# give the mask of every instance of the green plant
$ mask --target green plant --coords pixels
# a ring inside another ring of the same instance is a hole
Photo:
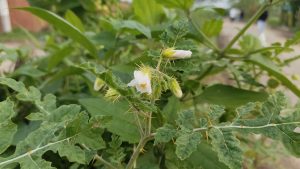
[[[275,89],[282,84],[300,97],[300,89],[279,70],[300,56],[285,61],[279,57],[282,53],[292,50],[291,46],[298,43],[300,38],[299,34],[283,44],[278,43],[264,48],[256,37],[244,34],[264,10],[282,1],[266,1],[258,11],[224,49],[220,49],[214,41],[222,29],[222,21],[219,14],[221,9],[191,9],[194,0],[151,1],[151,5],[145,0],[135,0],[134,7],[147,10],[147,17],[142,19],[140,10],[135,10],[130,19],[123,16],[110,17],[104,16],[98,20],[100,27],[93,32],[86,33],[81,20],[73,13],[68,12],[65,19],[41,8],[21,8],[46,20],[57,30],[46,39],[45,49],[50,55],[24,64],[7,78],[0,78],[1,90],[4,100],[0,104],[0,168],[127,168],[168,168],[172,169],[191,168],[228,168],[235,169],[242,168],[250,158],[243,151],[254,142],[249,135],[260,134],[281,143],[293,156],[299,156],[300,134],[295,130],[300,123],[299,106],[290,108],[284,95]],[[228,84],[204,84],[204,78],[225,72],[232,82]],[[151,6],[158,6],[170,13],[162,13]],[[267,76],[269,83],[265,84],[259,80],[263,76]],[[154,10],[160,14],[148,12]],[[239,47],[233,47],[237,42]],[[37,75],[37,70],[43,73]]]

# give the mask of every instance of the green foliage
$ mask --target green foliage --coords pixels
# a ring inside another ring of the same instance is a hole
[[[176,130],[173,126],[169,124],[166,124],[162,127],[158,128],[155,136],[155,144],[160,143],[167,143],[172,140],[175,136],[177,131]]]
[[[76,14],[70,10],[68,10],[65,15],[65,19],[70,23],[77,28],[82,32],[84,32],[84,27],[82,22],[78,16],[76,16]]]
[[[4,101],[0,103],[0,114],[1,112],[0,121],[0,130],[1,134],[0,147],[0,153],[3,153],[10,145],[13,139],[14,135],[17,131],[17,125],[14,124],[11,120],[11,119],[15,114],[14,109],[13,111],[14,106],[13,102],[8,99],[9,100]]]
[[[183,132],[185,133],[180,133],[180,135],[176,140],[175,145],[176,143],[176,155],[177,155],[179,159],[183,160],[187,158],[195,151],[196,151],[197,147],[200,142],[201,138],[201,136],[199,133],[195,132]]]
[[[241,149],[239,146],[239,142],[231,132],[221,130],[216,128],[211,128],[213,129],[209,130],[209,135],[212,140],[212,146],[213,148],[217,153],[220,161],[226,164],[229,168],[233,169],[238,168],[242,168],[242,160],[243,154]]]
[[[211,104],[223,105],[229,107],[236,107],[240,106],[249,102],[264,101],[268,96],[268,94],[264,92],[256,92],[237,88],[230,86],[222,85],[218,84],[209,87],[205,89],[203,93],[200,94],[197,99],[201,101],[207,102]]]
[[[249,59],[250,62],[261,67],[261,69],[265,70],[270,74],[275,77],[284,85],[289,88],[292,92],[298,96],[300,96],[300,91],[298,87],[286,77],[274,63],[269,59],[265,57],[263,57],[259,55],[255,55]]]
[[[51,12],[40,8],[32,7],[27,7],[25,8],[19,8],[22,10],[28,11],[37,16],[45,20],[61,31],[66,35],[86,48],[92,55],[96,56],[97,54],[96,48],[94,44],[77,28],[71,24],[67,21],[55,14]]]
[[[138,129],[136,124],[134,121],[135,118],[128,105],[126,101],[122,101],[113,103],[111,103],[107,101],[103,98],[88,98],[84,99],[81,99],[80,102],[88,111],[92,116],[98,115],[102,115],[111,116],[112,120],[105,125],[109,131],[120,136],[120,140],[127,141],[131,143],[136,143],[139,141],[140,137]]]
[[[238,169],[243,167],[254,168],[258,166],[248,166],[248,161],[253,160],[259,161],[262,150],[257,151],[256,145],[269,152],[270,146],[261,143],[267,138],[272,139],[271,143],[284,146],[291,155],[299,156],[300,135],[297,130],[300,124],[299,106],[290,105],[283,94],[277,91],[283,85],[299,96],[299,88],[281,72],[284,66],[298,59],[298,55],[288,60],[281,59],[281,54],[292,50],[292,46],[300,43],[298,35],[282,44],[278,43],[263,48],[257,38],[243,34],[261,13],[274,4],[266,3],[229,43],[224,49],[219,49],[216,42],[222,29],[224,10],[213,8],[193,8],[194,0],[134,0],[132,6],[113,0],[82,0],[71,3],[43,1],[47,4],[52,4],[52,11],[56,11],[65,18],[41,8],[32,7],[21,8],[45,20],[56,29],[49,29],[45,37],[36,39],[27,32],[30,38],[48,55],[32,59],[30,50],[0,48],[0,58],[17,61],[16,71],[2,74],[10,78],[0,77],[0,90],[1,94],[0,111],[0,168],[59,168],[76,168],[147,169],[151,168],[182,169]],[[261,135],[262,138],[253,138],[253,133]],[[60,4],[69,4],[59,8],[53,9]],[[267,85],[263,79],[270,79]],[[244,152],[250,148],[252,152]]]
[[[155,0],[159,3],[169,8],[180,8],[185,10],[189,10],[193,4],[194,2],[194,0],[167,0],[163,1]]]
[[[154,0],[134,0],[133,3],[134,13],[137,19],[137,20],[146,25],[154,25],[158,23],[159,23],[164,15],[163,7]]]

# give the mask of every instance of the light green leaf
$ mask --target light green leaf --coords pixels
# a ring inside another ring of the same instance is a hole
[[[34,78],[40,78],[40,77],[45,75],[46,73],[38,69],[34,66],[29,64],[30,65],[25,64],[27,65],[24,65],[17,69],[15,71],[12,75],[13,77],[16,76],[23,75],[28,76]]]
[[[252,35],[246,35],[242,37],[239,42],[239,46],[240,46],[242,52],[247,53],[260,48],[262,47],[261,42],[258,38]]]
[[[14,136],[17,131],[17,125],[12,122],[11,119],[12,117],[16,115],[16,114],[13,109],[14,107],[14,106],[13,102],[9,100],[4,100],[6,101],[0,102],[0,154],[6,150],[11,144]]]
[[[51,12],[40,8],[32,7],[27,7],[25,8],[18,8],[21,10],[27,11],[43,19],[54,26],[55,27],[60,30],[66,35],[83,46],[84,47],[94,56],[97,56],[97,50],[95,46],[85,35],[81,33],[81,31],[65,20],[59,16]]]
[[[111,23],[116,30],[131,30],[138,31],[140,33],[144,34],[147,38],[151,38],[151,30],[142,24],[136,21],[132,20],[119,20],[111,19]]]
[[[24,87],[26,86],[21,82],[16,81],[13,79],[8,78],[0,77],[0,84],[5,85],[18,92],[25,92],[28,90]]]
[[[179,127],[183,129],[187,129],[189,130],[193,129],[194,125],[194,120],[196,119],[194,113],[192,111],[186,110],[188,111],[184,111],[180,113],[179,114],[178,119],[176,121],[178,125],[179,126],[181,126]]]
[[[210,110],[208,114],[210,118],[210,120],[213,120],[214,121],[219,119],[225,112],[225,107],[223,106],[215,105],[211,105],[210,108]]]
[[[172,8],[180,8],[184,10],[186,10],[190,9],[193,4],[194,4],[194,0],[156,0],[156,2],[161,4],[165,6],[165,7]]]
[[[176,145],[176,155],[177,155],[179,159],[183,160],[189,157],[193,152],[197,150],[197,147],[200,142],[201,138],[201,134],[197,132],[192,132],[190,133],[183,133],[177,138],[175,143]]]
[[[283,85],[290,89],[293,93],[299,97],[300,97],[300,89],[291,81],[280,71],[279,67],[276,66],[269,58],[261,56],[262,55],[252,55],[254,56],[250,57],[248,61],[258,66],[262,69],[266,71],[271,75],[278,79]]]
[[[177,132],[175,128],[173,128],[175,127],[169,124],[165,124],[165,125],[161,127],[156,130],[155,141],[154,145],[155,144],[162,143],[166,143],[172,140],[172,138],[174,138]]]
[[[220,161],[224,163],[231,169],[241,169],[242,167],[243,157],[243,153],[240,147],[239,146],[239,142],[231,132],[221,130],[216,128],[213,128],[209,130],[209,137],[211,138],[212,142],[212,146],[215,152],[217,152]]]
[[[154,25],[158,23],[162,18],[164,14],[164,12],[162,6],[157,3],[153,0],[134,0],[133,2],[133,6],[135,17],[136,15],[137,20],[146,25]]]
[[[56,169],[56,168],[51,166],[51,162],[49,162],[45,160],[40,157],[39,157],[28,155],[28,156],[19,161],[21,168],[22,169]]]
[[[247,103],[246,105],[241,106],[236,109],[237,115],[238,119],[239,118],[248,114],[257,109],[257,104],[255,103],[249,102],[251,103]]]
[[[62,143],[64,144],[60,144],[60,145],[57,149],[60,156],[63,157],[67,157],[70,162],[76,162],[82,164],[86,164],[85,152],[79,147],[74,145],[71,145],[67,143]]]
[[[72,11],[70,10],[66,10],[68,11],[64,14],[66,15],[64,16],[67,21],[77,28],[82,32],[84,32],[84,27],[82,22],[78,16]]]
[[[200,31],[208,37],[211,37],[219,35],[222,29],[223,25],[223,20],[217,12],[213,10],[204,8],[198,8],[191,13],[191,20],[199,31]]]
[[[198,97],[197,98],[199,101],[206,102],[211,104],[222,105],[229,107],[235,108],[239,106],[243,105],[249,102],[262,102],[268,99],[268,94],[264,92],[257,92],[246,90],[241,89],[230,86],[218,84],[216,84],[205,89],[203,93]]]

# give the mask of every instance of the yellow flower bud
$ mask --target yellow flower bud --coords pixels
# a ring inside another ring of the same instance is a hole
[[[186,59],[191,57],[192,53],[192,51],[188,50],[176,50],[173,48],[167,48],[169,49],[165,49],[162,53],[163,56],[167,58],[172,60],[179,59]]]
[[[105,84],[105,83],[102,79],[98,78],[97,77],[94,83],[94,89],[95,91],[99,91]]]
[[[175,53],[174,48],[168,48],[164,50],[163,50],[162,54],[164,57],[171,58],[174,54]]]
[[[176,97],[181,98],[183,94],[179,84],[176,79],[172,78],[169,82],[169,88]]]

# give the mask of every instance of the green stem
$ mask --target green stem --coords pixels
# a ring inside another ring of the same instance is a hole
[[[188,19],[190,23],[191,23],[194,28],[198,33],[204,40],[204,43],[203,44],[208,47],[212,49],[218,53],[220,53],[220,49],[209,39],[210,38],[206,36],[202,31],[198,29],[197,25],[193,22],[191,17],[190,14],[187,14]]]
[[[264,128],[280,126],[289,125],[295,125],[300,124],[299,120],[294,122],[290,122],[274,124],[274,123],[258,126],[248,126],[236,125],[220,126],[215,126],[207,127],[197,128],[193,129],[194,132],[208,130],[209,128],[224,129],[260,129]]]
[[[134,151],[126,167],[126,169],[132,169],[134,164],[138,157],[140,153],[143,149],[147,142],[153,139],[154,138],[154,134],[151,134],[147,136],[142,138],[139,143],[135,150]]]
[[[240,30],[238,34],[236,34],[226,47],[224,49],[222,53],[226,53],[228,50],[232,48],[232,47],[239,39],[249,28],[263,13],[268,7],[272,5],[271,3],[267,3],[263,5],[248,22],[242,29],[243,30]]]

